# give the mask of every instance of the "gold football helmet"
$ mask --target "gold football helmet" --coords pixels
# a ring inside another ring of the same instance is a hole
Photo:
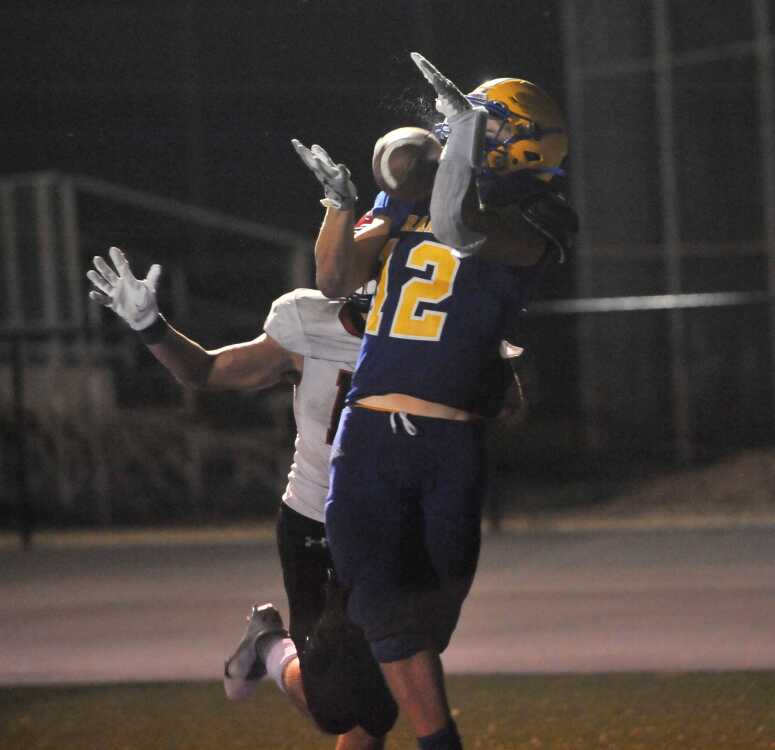
[[[567,154],[568,146],[565,120],[555,101],[538,86],[528,81],[515,78],[499,78],[484,82],[467,96],[473,105],[486,107],[491,118],[486,138],[486,169],[499,176],[525,170],[533,171],[538,178],[548,182],[555,174],[564,174],[560,166]]]

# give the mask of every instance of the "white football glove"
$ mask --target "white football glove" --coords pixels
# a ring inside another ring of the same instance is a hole
[[[314,144],[309,149],[296,139],[291,139],[292,145],[303,162],[313,173],[323,187],[325,198],[321,200],[321,204],[327,207],[332,207],[342,210],[348,210],[353,208],[358,198],[356,187],[352,181],[349,169],[343,164],[335,164],[331,158],[321,146]]]
[[[141,280],[137,279],[130,269],[128,260],[118,247],[109,247],[109,255],[114,265],[115,271],[100,255],[93,258],[95,269],[87,271],[87,277],[96,288],[89,291],[89,298],[111,309],[119,316],[126,321],[133,330],[140,331],[149,327],[160,316],[156,297],[156,289],[161,273],[161,266],[155,263],[151,266],[145,279]]]
[[[456,85],[442,74],[437,68],[419,53],[413,51],[410,56],[428,82],[433,86],[437,94],[436,103],[436,108],[438,112],[449,118],[471,109],[472,105]]]

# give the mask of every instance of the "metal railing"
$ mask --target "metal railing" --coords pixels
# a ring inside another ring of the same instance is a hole
[[[28,542],[35,522],[31,489],[30,456],[26,434],[31,404],[28,378],[31,368],[49,368],[48,381],[53,387],[43,396],[56,397],[56,382],[67,362],[82,364],[86,373],[112,368],[117,362],[136,369],[138,342],[119,328],[105,329],[97,306],[85,306],[86,286],[84,272],[95,237],[88,219],[79,219],[79,203],[91,196],[217,232],[227,232],[282,248],[281,259],[269,259],[274,273],[278,262],[287,268],[286,278],[275,278],[272,297],[291,287],[309,284],[311,239],[284,230],[272,228],[91,179],[48,173],[0,180],[2,223],[5,315],[0,321],[0,343],[6,342],[9,390],[8,406],[16,435],[14,465],[14,505],[21,538]],[[751,310],[764,312],[764,321],[774,300],[770,292],[758,290],[618,296],[537,301],[530,306],[528,321],[570,325],[582,320],[589,329],[621,315],[686,315],[716,311]],[[100,384],[82,376],[71,399],[76,402],[82,419],[94,426],[85,430],[88,452],[97,467],[104,462],[107,445],[97,422],[106,418]],[[184,485],[192,515],[201,512],[206,458],[201,433],[190,420],[181,431],[183,441],[190,441],[190,460],[184,462]],[[681,440],[692,449],[694,417],[699,397],[689,387],[684,401],[677,401],[672,393],[660,394],[669,404],[652,402],[647,408],[669,409],[671,429],[665,439],[673,442],[675,456],[682,456]],[[604,432],[606,415],[587,408],[590,403],[578,384],[585,382],[577,370],[567,372],[567,389],[577,388],[579,433],[586,436],[578,446],[581,451],[594,452],[594,443],[584,443],[591,431]],[[258,460],[271,462],[271,452],[289,448],[292,435],[287,418],[287,394],[269,406],[269,422],[278,426]],[[106,475],[97,470],[89,477],[97,501],[91,521],[106,524],[115,517]],[[189,296],[188,256],[174,260],[180,281],[171,288],[175,310],[185,310]],[[686,349],[655,363],[659,348],[643,353],[644,367],[653,365],[657,373],[673,367],[677,355],[681,367],[691,369],[690,354]],[[40,303],[37,318],[25,307],[24,290],[29,294],[29,280],[23,277],[32,268],[38,274]],[[14,202],[23,186],[31,190],[30,226],[19,227]],[[745,351],[767,351],[768,333],[766,324],[744,334],[754,338]],[[62,434],[53,434],[53,469],[69,455]],[[55,491],[66,506],[73,494],[72,483],[60,471]],[[775,393],[762,391],[761,412],[775,414]],[[20,255],[31,239],[38,245],[34,264]],[[235,307],[247,326],[261,325],[258,316]],[[282,481],[288,468],[282,461],[269,469]],[[622,394],[628,383],[612,381],[611,388]],[[628,323],[628,335],[639,333],[640,323]],[[195,263],[197,274],[207,273],[207,264]],[[639,405],[626,417],[637,423]],[[223,257],[214,256],[209,267],[216,269]],[[546,347],[549,359],[556,345],[550,341]],[[188,395],[190,415],[196,400]],[[217,310],[218,301],[208,302]]]
[[[166,306],[176,311],[177,318],[185,320],[197,291],[191,289],[191,265],[203,276],[225,258],[245,257],[239,243],[250,241],[250,271],[257,277],[273,278],[273,288],[264,291],[269,300],[289,287],[308,286],[311,278],[311,240],[308,236],[84,176],[47,172],[0,177],[0,345],[0,371],[8,374],[0,379],[0,398],[5,387],[7,409],[11,422],[5,466],[14,478],[5,486],[6,493],[15,486],[13,498],[22,541],[28,542],[33,524],[30,481],[39,479],[40,471],[55,473],[50,489],[62,506],[72,508],[78,489],[66,468],[73,462],[67,440],[73,424],[85,425],[81,437],[87,442],[82,451],[94,468],[88,479],[97,501],[92,520],[109,524],[114,515],[104,470],[108,449],[99,426],[115,407],[115,394],[105,392],[106,381],[114,378],[117,363],[124,372],[134,372],[138,365],[138,346],[99,306],[87,304],[85,272],[94,254],[104,253],[115,232],[141,246],[155,239],[165,253],[165,266],[171,279]],[[201,502],[204,471],[201,432],[193,428],[180,431],[194,460],[185,468],[187,492]],[[31,424],[45,423],[50,433],[41,438],[51,451],[32,473],[29,445]],[[192,257],[189,241],[194,232],[216,238],[217,250],[212,259]],[[210,319],[217,322],[235,311],[215,300],[201,299],[196,306],[210,311]],[[260,327],[261,317],[246,312],[228,317],[236,327]],[[290,442],[286,418],[269,408],[269,418],[278,423],[276,439]],[[182,410],[193,413],[198,397],[184,390]],[[144,258],[141,247],[131,256]],[[100,379],[99,373],[114,373]]]

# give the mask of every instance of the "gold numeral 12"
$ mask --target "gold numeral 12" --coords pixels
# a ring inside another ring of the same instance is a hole
[[[419,311],[421,303],[438,303],[450,297],[461,260],[452,255],[447,246],[426,240],[412,248],[407,259],[407,267],[423,271],[432,268],[430,278],[413,277],[402,285],[399,299],[388,335],[398,338],[426,340],[440,340],[447,313],[426,309]],[[387,279],[392,253],[382,269],[373,305],[366,324],[366,332],[375,336],[382,321],[382,310],[387,294]]]

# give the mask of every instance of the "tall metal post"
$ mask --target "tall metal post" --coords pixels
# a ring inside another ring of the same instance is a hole
[[[769,31],[772,12],[771,0],[753,0],[753,8],[757,70],[757,88],[759,108],[759,134],[762,170],[762,202],[764,209],[764,230],[765,252],[767,256],[767,287],[770,298],[775,295],[775,44]],[[775,412],[775,305],[771,301],[769,309],[769,324],[772,408]]]
[[[49,328],[57,327],[62,309],[59,286],[57,279],[58,269],[55,254],[56,225],[53,202],[54,178],[53,174],[43,174],[36,180],[35,198],[38,260],[41,287],[43,320],[44,325]],[[65,437],[63,426],[63,396],[54,391],[51,397],[55,407],[52,416],[53,442],[57,460],[56,465],[56,483],[60,502],[67,507],[72,503],[73,493],[67,472]],[[60,334],[54,334],[47,346],[46,376],[52,384],[60,375],[63,368],[63,346]]]
[[[35,190],[35,204],[37,247],[41,289],[43,323],[48,327],[56,327],[58,315],[61,310],[59,288],[57,281],[57,269],[54,254],[54,240],[55,234],[54,209],[52,204],[53,174],[41,174],[36,181]],[[51,348],[52,359],[59,355],[61,342],[57,336]]]
[[[199,431],[193,423],[191,429],[186,430],[185,435],[187,459],[185,465],[185,474],[188,496],[195,520],[201,520],[203,516],[204,492],[204,455]],[[178,264],[171,268],[171,293],[175,318],[184,321],[189,319],[189,301],[188,286],[185,271]],[[185,415],[193,422],[198,411],[198,392],[191,388],[184,388],[182,394]]]
[[[97,518],[102,525],[110,525],[113,516],[107,469],[107,460],[99,405],[101,401],[99,392],[98,349],[100,345],[95,336],[87,337],[87,325],[91,320],[86,303],[86,291],[85,272],[81,258],[77,192],[71,179],[65,178],[59,183],[59,193],[62,239],[67,280],[67,293],[72,321],[77,328],[75,346],[77,367],[81,369],[76,387],[81,391],[85,426],[85,441],[89,447],[93,467],[92,490],[96,503]]]
[[[5,282],[4,294],[8,311],[7,325],[14,327],[21,326],[23,317],[21,292],[15,214],[15,200],[13,184],[3,183],[0,186],[0,214],[2,218],[2,251],[0,255],[2,259]]]
[[[564,52],[564,72],[566,91],[565,104],[569,134],[571,168],[569,177],[572,201],[580,217],[580,230],[574,248],[576,297],[589,297],[593,278],[591,244],[588,236],[586,180],[585,166],[584,95],[584,74],[579,47],[579,28],[578,5],[576,0],[564,0],[562,8],[562,21]],[[589,316],[579,316],[577,326],[577,354],[579,362],[579,400],[583,417],[582,434],[583,447],[590,454],[596,455],[602,448],[597,390],[594,386],[594,369],[596,365],[593,340],[594,322]]]
[[[84,290],[86,285],[84,272],[81,261],[78,222],[78,212],[76,191],[71,179],[63,178],[58,184],[61,225],[61,242],[66,280],[66,291],[71,321],[77,326],[82,326],[84,322],[85,299]],[[78,340],[81,346],[85,337],[81,335]]]
[[[666,264],[667,291],[672,294],[681,293],[682,284],[680,229],[677,174],[676,165],[672,69],[668,7],[668,0],[653,0],[653,20],[656,70],[656,98],[662,230]],[[683,310],[671,310],[669,314],[669,325],[673,427],[676,458],[680,464],[691,461],[694,451],[692,442],[686,347],[685,316]]]
[[[17,523],[21,543],[24,548],[30,547],[34,525],[34,509],[28,483],[28,470],[24,379],[25,349],[23,335],[12,338],[13,405],[14,415],[14,423],[17,430],[16,451],[16,465],[15,480],[17,503]]]
[[[0,185],[0,257],[3,263],[3,273],[5,280],[4,294],[7,306],[7,317],[2,322],[19,335],[11,338],[11,372],[13,424],[16,434],[14,483],[16,495],[17,527],[22,546],[26,548],[30,545],[34,526],[34,510],[29,490],[28,473],[24,377],[25,353],[24,340],[20,330],[23,320],[16,230],[14,186],[3,181]]]

